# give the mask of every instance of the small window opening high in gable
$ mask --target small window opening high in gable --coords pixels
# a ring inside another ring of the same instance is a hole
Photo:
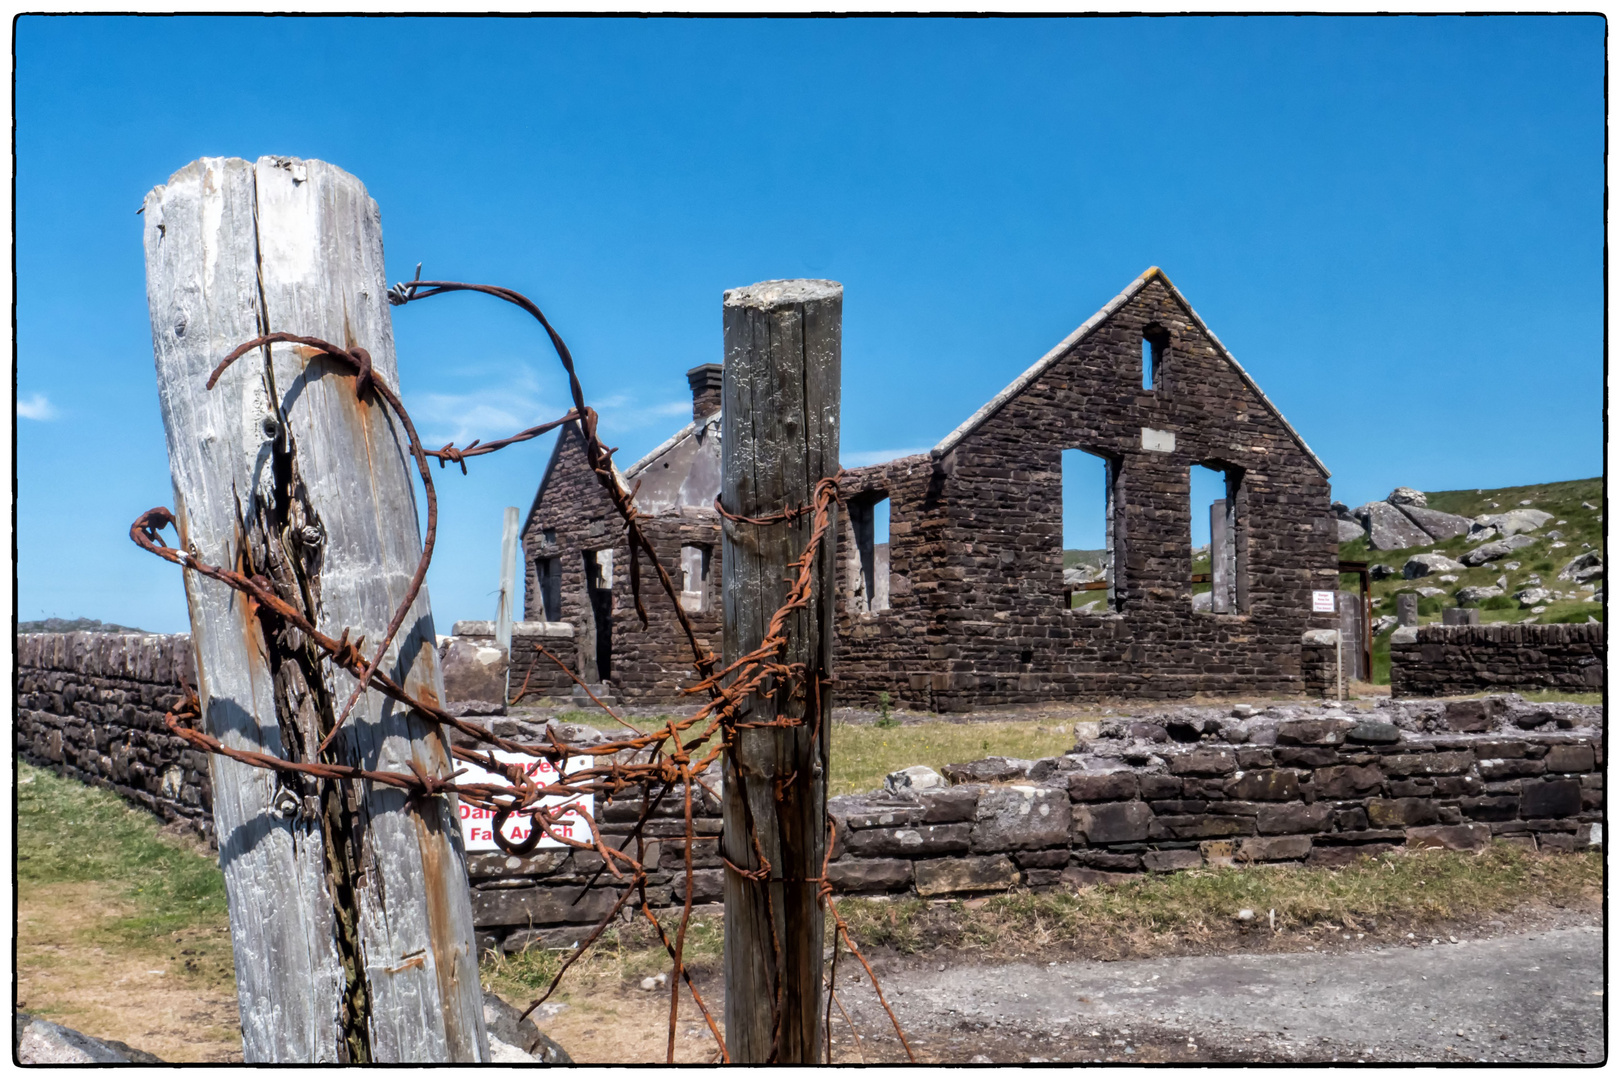
[[[1241,470],[1212,463],[1192,466],[1189,471],[1191,559],[1191,587],[1194,610],[1223,614],[1238,613],[1246,609],[1246,560],[1243,556],[1242,530],[1239,518]]]
[[[879,495],[850,500],[849,509],[855,540],[856,558],[851,569],[855,611],[873,613],[888,610],[890,604],[889,581],[890,537],[890,502],[886,495]]]
[[[1162,371],[1168,350],[1169,336],[1167,332],[1156,324],[1151,324],[1144,329],[1141,344],[1141,384],[1143,390],[1158,390],[1162,381]]]
[[[1064,449],[1061,455],[1061,478],[1063,513],[1062,552],[1064,607],[1094,613],[1120,610],[1122,603],[1122,579],[1118,568],[1122,565],[1116,492],[1119,465],[1118,460],[1081,449]]]

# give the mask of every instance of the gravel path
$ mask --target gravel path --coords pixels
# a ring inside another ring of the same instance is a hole
[[[1184,957],[1105,963],[1095,961],[946,967],[915,962],[880,976],[903,1025],[929,1060],[1024,1062],[1032,1060],[1461,1062],[1466,1061],[1600,1063],[1605,1059],[1601,925],[1589,924],[1491,938],[1321,952]],[[847,984],[839,993],[864,1033],[888,1022],[869,993]]]

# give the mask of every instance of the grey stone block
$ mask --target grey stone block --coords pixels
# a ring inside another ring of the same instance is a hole
[[[1004,855],[991,855],[917,861],[913,867],[917,891],[920,896],[929,896],[1008,889],[1020,881],[1019,871],[1010,858]]]
[[[1272,769],[1259,769],[1239,774],[1225,785],[1225,794],[1235,799],[1258,801],[1289,801],[1299,798],[1300,790],[1297,776],[1292,770]]]
[[[1071,821],[1069,800],[1065,789],[1019,786],[986,789],[979,797],[971,834],[972,851],[983,852],[1046,848],[1063,845],[1067,842]]]
[[[1284,804],[1263,807],[1257,817],[1258,832],[1265,835],[1284,834],[1320,833],[1332,818],[1334,811],[1331,805],[1318,803],[1309,805],[1301,804]]]
[[[1573,816],[1581,811],[1581,788],[1578,781],[1571,779],[1558,779],[1536,782],[1528,782],[1523,785],[1520,796],[1520,816],[1527,819],[1538,818],[1560,818]]]
[[[1142,857],[1144,869],[1155,872],[1170,872],[1198,868],[1203,865],[1203,856],[1197,849],[1184,849],[1182,850],[1156,851],[1145,852]]]
[[[828,864],[828,878],[835,890],[840,893],[888,892],[907,888],[912,883],[912,863],[903,859],[846,859],[834,860]]]
[[[1135,801],[1131,802],[1076,805],[1073,810],[1073,833],[1079,841],[1092,845],[1139,841],[1147,838],[1154,815],[1146,803]]]
[[[850,854],[868,857],[879,856],[902,856],[911,857],[969,851],[972,827],[967,822],[935,825],[919,825],[910,827],[870,829],[850,832],[845,838],[845,848]]]

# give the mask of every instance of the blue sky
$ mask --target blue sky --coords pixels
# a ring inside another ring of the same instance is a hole
[[[166,632],[187,628],[179,573],[129,544],[128,522],[172,497],[153,373],[137,210],[146,192],[196,156],[283,154],[326,159],[361,177],[381,206],[390,279],[412,274],[507,284],[537,299],[565,336],[624,465],[657,444],[690,414],[685,369],[720,358],[721,290],[773,277],[828,277],[845,283],[843,461],[853,465],[931,446],[1151,264],[1166,272],[1334,473],[1334,495],[1353,506],[1402,484],[1436,491],[1589,477],[1602,472],[1603,21],[1598,18],[1193,18],[1038,20],[470,20],[30,17],[16,23],[18,616],[87,616]],[[448,298],[394,312],[403,393],[429,440],[497,437],[565,410],[564,382],[539,332],[491,300]],[[445,522],[430,586],[438,623],[493,616],[502,506],[529,507],[550,446],[537,441],[438,475]]]

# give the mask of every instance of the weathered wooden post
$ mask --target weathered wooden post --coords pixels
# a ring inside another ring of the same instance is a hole
[[[263,575],[325,633],[381,639],[419,561],[421,543],[405,435],[374,395],[358,400],[354,375],[303,346],[275,345],[244,356],[208,391],[209,372],[235,345],[280,330],[370,350],[378,379],[398,386],[377,207],[357,179],[324,162],[268,157],[257,160],[209,158],[190,163],[145,198],[144,242],[158,386],[171,463],[180,545],[204,562]],[[411,800],[394,787],[307,780],[212,757],[212,801],[227,891],[247,1062],[474,1062],[488,1057],[467,880],[454,806],[445,797]],[[206,729],[230,746],[311,762],[354,685],[297,632],[226,586],[187,571],[184,575]],[[452,771],[444,734],[375,692],[366,693],[322,760],[445,777]],[[420,593],[381,668],[414,695],[443,694],[426,591]]]
[[[511,646],[519,525],[519,510],[515,507],[506,507],[503,514],[502,558],[499,580],[499,594],[494,632],[495,644],[507,652],[506,683],[503,694],[509,696],[511,691]]]
[[[769,865],[768,881],[753,880],[727,868],[725,880],[726,1041],[734,1062],[814,1063],[819,1060],[824,932],[816,885],[826,848],[825,813],[831,694],[820,697],[820,716],[806,716],[804,726],[744,729],[724,774],[724,841],[726,857],[737,867],[760,869],[755,843]],[[810,505],[817,481],[838,471],[842,285],[824,280],[769,281],[725,292],[721,503],[730,514],[759,518]],[[812,532],[812,514],[764,525],[724,521],[724,661],[728,664],[759,646],[790,585],[789,564],[800,556]],[[823,546],[810,607],[790,618],[787,663],[803,663],[810,681],[830,676],[834,628],[835,524]],[[804,714],[806,703],[755,695],[743,720],[750,723]],[[773,1006],[781,1002],[779,1034],[773,1030]]]

